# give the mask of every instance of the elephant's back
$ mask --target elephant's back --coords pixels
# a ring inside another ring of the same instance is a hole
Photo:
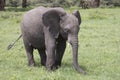
[[[23,24],[27,27],[32,28],[30,27],[34,28],[38,26],[38,25],[42,25],[40,26],[44,25],[42,23],[42,16],[46,10],[46,8],[42,7],[38,7],[29,11],[23,16],[22,23]]]
[[[33,47],[34,46],[36,48],[38,48],[45,45],[42,43],[44,43],[44,39],[43,26],[44,26],[42,22],[42,16],[45,11],[46,8],[42,7],[38,7],[38,8],[33,9],[29,11],[24,15],[22,20],[21,27],[23,38],[24,38],[28,39],[26,40],[29,41],[30,45],[31,43]]]

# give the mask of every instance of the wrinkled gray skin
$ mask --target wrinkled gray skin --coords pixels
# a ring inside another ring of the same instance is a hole
[[[82,73],[85,74],[85,73],[78,65],[78,33],[80,28],[79,26],[81,22],[81,19],[79,11],[75,11],[73,14],[69,14],[64,11],[64,9],[60,8],[52,8],[38,7],[36,8],[31,10],[27,12],[24,16],[22,20],[21,27],[22,34],[25,47],[28,59],[28,62],[29,66],[34,66],[35,64],[34,58],[33,55],[33,49],[37,49],[40,55],[41,59],[41,64],[45,66],[49,70],[55,70],[58,66],[62,66],[61,65],[62,58],[66,47],[66,41],[69,40],[67,41],[71,44],[73,53],[73,64],[75,68],[77,71]]]

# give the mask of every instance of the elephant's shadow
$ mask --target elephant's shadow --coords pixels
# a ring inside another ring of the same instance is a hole
[[[67,62],[62,62],[61,66],[57,69],[63,69],[67,70],[73,68],[73,65],[71,63]],[[43,67],[43,65],[41,65],[41,61],[40,63],[38,59],[37,59],[34,67]],[[87,69],[85,66],[81,65],[80,66],[81,68],[86,71]],[[72,66],[71,67],[71,65],[72,65]],[[45,67],[45,66],[44,65],[44,67]]]

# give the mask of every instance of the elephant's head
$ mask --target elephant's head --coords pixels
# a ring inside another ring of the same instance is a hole
[[[79,11],[76,11],[71,14],[66,13],[62,8],[55,8],[48,10],[45,14],[44,12],[43,19],[42,17],[44,25],[47,27],[54,38],[58,38],[58,36],[59,34],[63,36],[67,41],[68,39],[68,42],[72,45],[73,55],[73,64],[76,70],[83,73],[85,72],[80,68],[79,69],[78,62],[78,34],[80,27],[79,27],[81,23],[81,19]]]

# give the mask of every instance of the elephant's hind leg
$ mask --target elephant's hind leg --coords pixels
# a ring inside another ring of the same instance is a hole
[[[38,49],[39,54],[41,59],[41,65],[45,66],[46,64],[46,55],[45,48],[41,49]]]
[[[29,46],[29,43],[28,43],[24,40],[23,39],[25,48],[27,55],[28,61],[28,65],[31,66],[35,66],[35,63],[33,53],[33,48],[30,44]]]

